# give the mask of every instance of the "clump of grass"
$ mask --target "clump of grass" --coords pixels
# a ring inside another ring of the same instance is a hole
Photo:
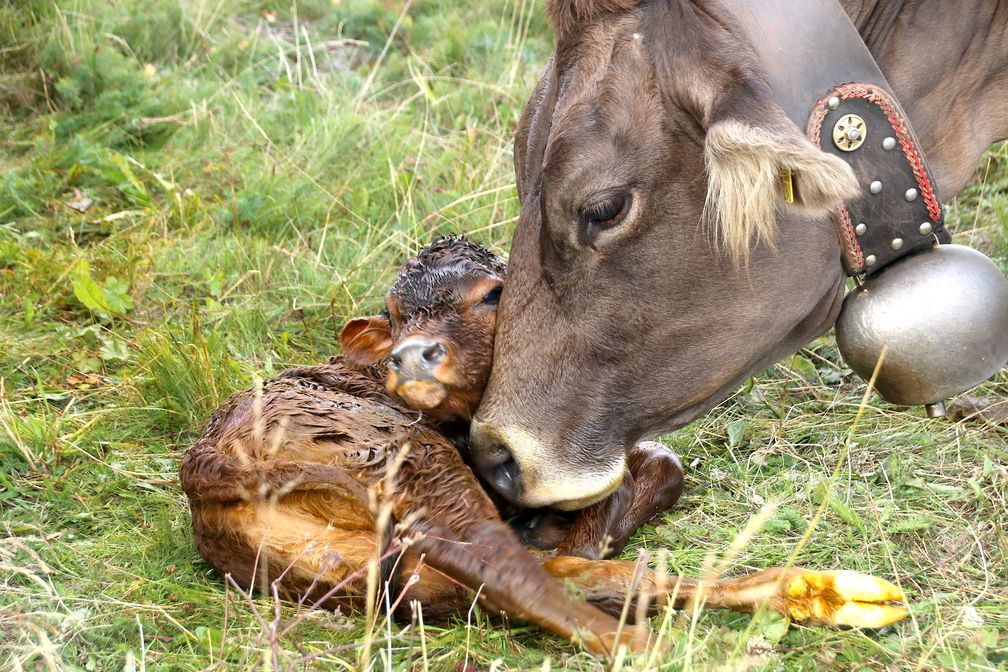
[[[195,317],[187,330],[180,333],[160,333],[153,331],[143,335],[138,342],[143,369],[143,376],[140,386],[140,397],[148,412],[152,409],[162,409],[164,414],[162,426],[177,433],[195,428],[209,417],[212,411],[221,401],[246,383],[249,377],[237,361],[228,356],[227,348],[219,331],[206,333]]]

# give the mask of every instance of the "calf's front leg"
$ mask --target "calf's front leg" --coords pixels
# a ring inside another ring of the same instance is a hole
[[[529,621],[561,637],[582,642],[586,648],[598,654],[607,655],[620,643],[626,644],[632,652],[642,652],[647,641],[636,638],[632,628],[620,629],[617,619],[592,605],[574,598],[564,588],[522,544],[508,525],[498,521],[483,521],[474,524],[459,535],[435,526],[426,527],[422,536],[411,543],[410,552],[424,554],[424,562],[474,592],[479,591],[479,602],[490,611],[502,612],[513,618]],[[460,613],[467,609],[469,597],[442,591],[433,593],[439,598],[455,598],[454,611]],[[431,599],[432,595],[428,585],[422,579],[416,586],[418,594]]]
[[[606,499],[573,514],[547,511],[537,512],[532,518],[518,523],[519,535],[526,544],[545,549],[554,549],[557,556],[575,556],[589,559],[610,558],[618,554],[637,530],[674,505],[682,493],[684,481],[683,467],[677,455],[658,442],[646,441],[633,447],[627,455],[627,474],[618,489]]]

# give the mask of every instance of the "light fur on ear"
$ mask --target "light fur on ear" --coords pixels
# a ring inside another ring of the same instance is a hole
[[[852,169],[841,159],[821,151],[797,132],[774,131],[730,119],[713,123],[708,130],[705,142],[705,158],[708,182],[704,219],[713,225],[718,241],[735,263],[746,263],[753,245],[761,241],[773,247],[776,231],[776,216],[778,209],[784,202],[780,176],[783,167],[791,168],[796,189],[795,208],[810,215],[824,215],[848,198],[856,196],[860,191]]]

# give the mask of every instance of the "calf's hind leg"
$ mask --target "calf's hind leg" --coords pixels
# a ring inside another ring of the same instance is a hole
[[[640,653],[646,645],[637,628],[619,628],[618,619],[638,568],[632,561],[592,560],[567,556],[557,557],[541,565],[522,545],[508,526],[498,520],[473,523],[458,536],[442,528],[431,527],[407,549],[412,559],[407,565],[414,566],[417,556],[423,554],[425,563],[445,575],[441,577],[420,570],[420,579],[406,595],[443,614],[464,612],[472,598],[451,583],[453,579],[473,593],[479,590],[479,600],[489,611],[498,611],[533,623],[564,638],[581,640],[589,650],[606,655],[619,642]],[[690,608],[698,602],[707,608],[720,608],[751,613],[764,604],[784,616],[803,623],[877,628],[901,620],[909,612],[902,606],[889,603],[905,600],[899,588],[886,581],[854,572],[840,571],[820,572],[798,568],[776,568],[747,576],[721,580],[705,580],[670,577],[663,582],[649,569],[641,573],[640,584],[654,598],[647,611],[650,615],[669,602],[676,608]],[[571,580],[581,588],[586,601],[580,601],[566,591],[561,580]]]

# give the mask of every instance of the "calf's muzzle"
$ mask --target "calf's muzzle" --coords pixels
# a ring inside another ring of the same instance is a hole
[[[438,379],[437,370],[447,360],[447,349],[444,343],[439,340],[417,336],[405,339],[394,347],[390,354],[389,363],[389,392],[399,396],[415,407],[420,408],[434,408],[449,395],[445,385]]]

